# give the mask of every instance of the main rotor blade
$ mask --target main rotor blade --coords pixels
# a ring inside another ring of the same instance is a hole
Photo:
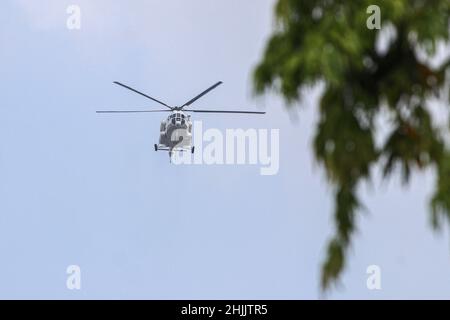
[[[182,108],[190,105],[194,102],[208,93],[223,83],[224,82],[220,81],[218,82],[201,93],[180,107]]]
[[[182,110],[187,112],[204,113],[223,113],[240,114],[266,114],[266,112],[245,111],[240,111],[222,110]]]
[[[163,102],[160,101],[141,92],[137,90],[119,82],[115,81],[114,80],[114,84],[116,84],[134,92],[143,96],[168,108],[172,110],[172,107],[171,107]]]
[[[171,112],[171,110],[122,110],[107,110],[103,111],[96,111],[96,113],[148,113],[165,112]]]

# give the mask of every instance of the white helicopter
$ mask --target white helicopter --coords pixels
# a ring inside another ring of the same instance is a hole
[[[116,81],[114,83],[143,96],[166,107],[168,109],[158,110],[144,110],[114,111],[110,110],[106,111],[96,111],[96,113],[143,113],[166,112],[171,112],[171,114],[165,119],[161,121],[159,143],[154,145],[155,151],[163,150],[169,152],[169,157],[172,158],[173,151],[183,152],[190,151],[194,154],[195,146],[192,146],[192,125],[191,116],[187,113],[191,112],[200,113],[223,113],[246,114],[265,114],[265,112],[247,111],[213,110],[204,110],[184,109],[223,83],[221,80],[181,106],[171,106],[124,84]]]

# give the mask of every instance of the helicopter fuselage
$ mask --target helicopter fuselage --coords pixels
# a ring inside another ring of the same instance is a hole
[[[181,111],[174,111],[169,117],[161,122],[160,131],[159,144],[154,148],[157,150],[166,150],[170,152],[175,151],[186,151],[191,150],[192,140],[192,122],[190,116]]]

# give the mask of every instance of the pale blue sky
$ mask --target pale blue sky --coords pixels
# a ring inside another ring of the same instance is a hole
[[[317,117],[315,96],[311,92],[297,108],[302,109],[297,122],[292,122],[281,99],[269,95],[255,100],[251,93],[251,70],[259,59],[273,24],[272,14],[273,0],[219,1],[204,0],[124,1],[7,0],[0,2],[0,298],[54,298],[69,299],[92,298],[181,299],[319,299],[320,265],[324,257],[326,241],[332,234],[332,192],[312,155],[311,142]],[[433,176],[429,173],[414,176],[412,187],[401,189],[398,179],[390,183],[375,182],[360,191],[369,212],[359,218],[359,228],[340,287],[329,294],[329,298],[450,298],[450,256],[448,231],[438,236],[431,232],[427,203],[432,190]],[[280,128],[280,170],[277,176],[260,176],[257,166],[172,166],[165,153],[155,153],[152,146],[157,140],[161,115],[98,116],[94,110],[157,106],[145,99],[113,85],[114,79],[130,84],[171,104],[180,104],[218,80],[224,81],[224,85],[198,102],[197,107],[242,109],[265,108],[269,114],[263,117],[220,115],[195,115],[206,128]],[[66,27],[66,6],[76,3],[82,8],[82,30],[70,32]],[[382,291],[369,291],[366,287],[366,267],[372,264],[380,265],[382,272]],[[78,264],[82,271],[82,291],[69,291],[66,287],[66,266]]]

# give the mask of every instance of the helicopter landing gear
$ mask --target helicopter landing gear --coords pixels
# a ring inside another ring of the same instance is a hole
[[[195,148],[195,146],[192,146],[191,151],[192,154],[194,154]]]
[[[158,145],[156,144],[154,144],[154,147],[155,151],[158,151]]]

